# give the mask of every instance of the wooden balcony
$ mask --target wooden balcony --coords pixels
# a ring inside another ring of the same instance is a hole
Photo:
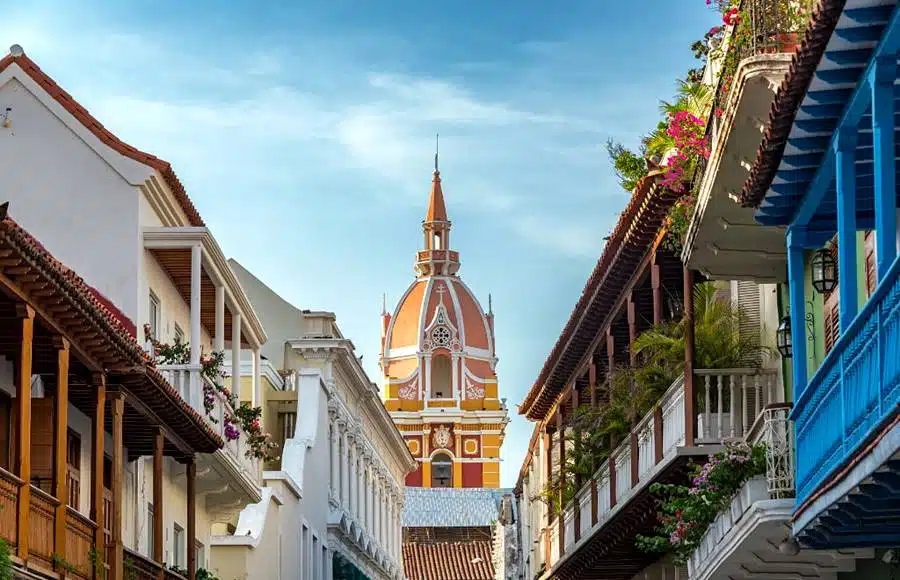
[[[656,525],[656,499],[648,490],[652,483],[682,483],[686,481],[691,458],[703,457],[718,450],[724,440],[742,437],[750,432],[758,417],[769,403],[778,398],[781,384],[775,371],[754,369],[695,370],[696,439],[694,445],[686,446],[686,418],[691,409],[685,406],[684,378],[679,378],[662,397],[656,409],[643,417],[610,457],[581,488],[550,529],[548,539],[549,562],[547,578],[617,578],[629,579],[656,560],[656,555],[639,552],[634,546],[636,534],[651,535]]]
[[[58,500],[32,485],[30,489],[29,556],[27,567],[30,571],[56,578],[54,571],[54,555],[65,553],[66,577],[88,580],[93,578],[94,566],[92,555],[94,551],[94,540],[97,524],[69,507],[65,513],[65,549],[59,551],[55,546],[55,534]],[[18,497],[22,482],[18,477],[0,468],[0,537],[13,549],[17,547],[18,536],[17,531]],[[23,561],[14,555],[13,560],[16,565],[22,567]],[[58,566],[56,572],[63,572],[62,567]]]

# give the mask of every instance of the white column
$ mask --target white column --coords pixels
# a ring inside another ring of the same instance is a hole
[[[374,523],[375,531],[376,543],[381,546],[384,546],[381,527],[382,520],[381,515],[381,484],[380,477],[376,478],[374,509],[375,511],[375,525]]]
[[[331,423],[330,451],[331,461],[331,476],[330,487],[332,496],[339,499],[341,495],[340,487],[339,466],[340,458],[338,453],[339,447],[338,423],[335,421]]]
[[[192,365],[198,365],[200,361],[201,343],[201,280],[202,246],[198,245],[192,246],[191,252],[191,282],[190,305],[190,340],[191,346],[190,361]]]
[[[350,472],[350,462],[347,435],[345,429],[347,425],[341,424],[342,429],[340,434],[341,448],[341,463],[340,467],[341,471],[340,479],[341,483],[341,500],[343,508],[349,512],[350,508],[349,476]]]
[[[215,287],[215,333],[213,350],[219,352],[224,351],[225,339],[225,332],[224,328],[225,316],[225,287],[220,285]]]
[[[232,352],[232,384],[231,388],[232,394],[240,400],[240,384],[241,372],[240,368],[241,350],[241,314],[232,312],[232,340],[231,344]]]
[[[431,370],[432,358],[430,354],[425,357],[425,397],[424,397],[426,401],[432,399],[431,380]]]
[[[460,360],[458,355],[454,353],[451,357],[451,397],[460,401],[466,398],[463,387],[463,381],[460,380],[459,375]]]
[[[359,446],[356,449],[356,469],[354,481],[354,498],[356,519],[362,527],[363,523],[363,515],[361,498],[362,478],[362,461]]]
[[[349,446],[348,452],[349,464],[349,470],[348,487],[349,497],[348,508],[351,515],[354,519],[358,520],[357,504],[358,505],[356,494],[358,473],[357,468],[355,444],[354,438],[348,438]]]
[[[253,402],[252,406],[257,407],[263,404],[262,392],[261,369],[261,357],[259,348],[258,347],[253,350],[252,365]]]

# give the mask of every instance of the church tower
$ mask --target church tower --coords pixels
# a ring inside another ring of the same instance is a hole
[[[474,295],[457,274],[460,266],[459,255],[451,246],[451,225],[447,213],[436,157],[428,208],[423,223],[423,249],[416,253],[415,267],[416,277],[392,313],[382,312],[382,347],[380,361],[386,407],[420,467],[406,479],[409,487],[499,488],[500,450],[508,417],[506,405],[499,399],[492,311],[490,305],[486,314]]]

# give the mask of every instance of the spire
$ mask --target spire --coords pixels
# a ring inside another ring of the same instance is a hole
[[[448,222],[447,214],[441,184],[439,168],[439,135],[436,133],[436,144],[434,160],[434,169],[428,209],[426,215],[425,222]]]
[[[416,271],[419,276],[434,275],[454,275],[459,267],[459,257],[457,252],[451,250],[450,237],[451,223],[448,218],[440,179],[437,135],[436,143],[432,184],[427,212],[422,224],[424,239],[424,245],[423,250],[417,252],[416,265]]]

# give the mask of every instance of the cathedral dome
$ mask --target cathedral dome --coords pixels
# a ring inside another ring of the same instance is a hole
[[[427,351],[437,348],[445,348],[453,352],[462,351],[469,355],[492,359],[494,351],[490,321],[471,291],[457,276],[420,277],[412,283],[398,304],[389,324],[385,338],[385,355],[399,354],[403,351]]]

